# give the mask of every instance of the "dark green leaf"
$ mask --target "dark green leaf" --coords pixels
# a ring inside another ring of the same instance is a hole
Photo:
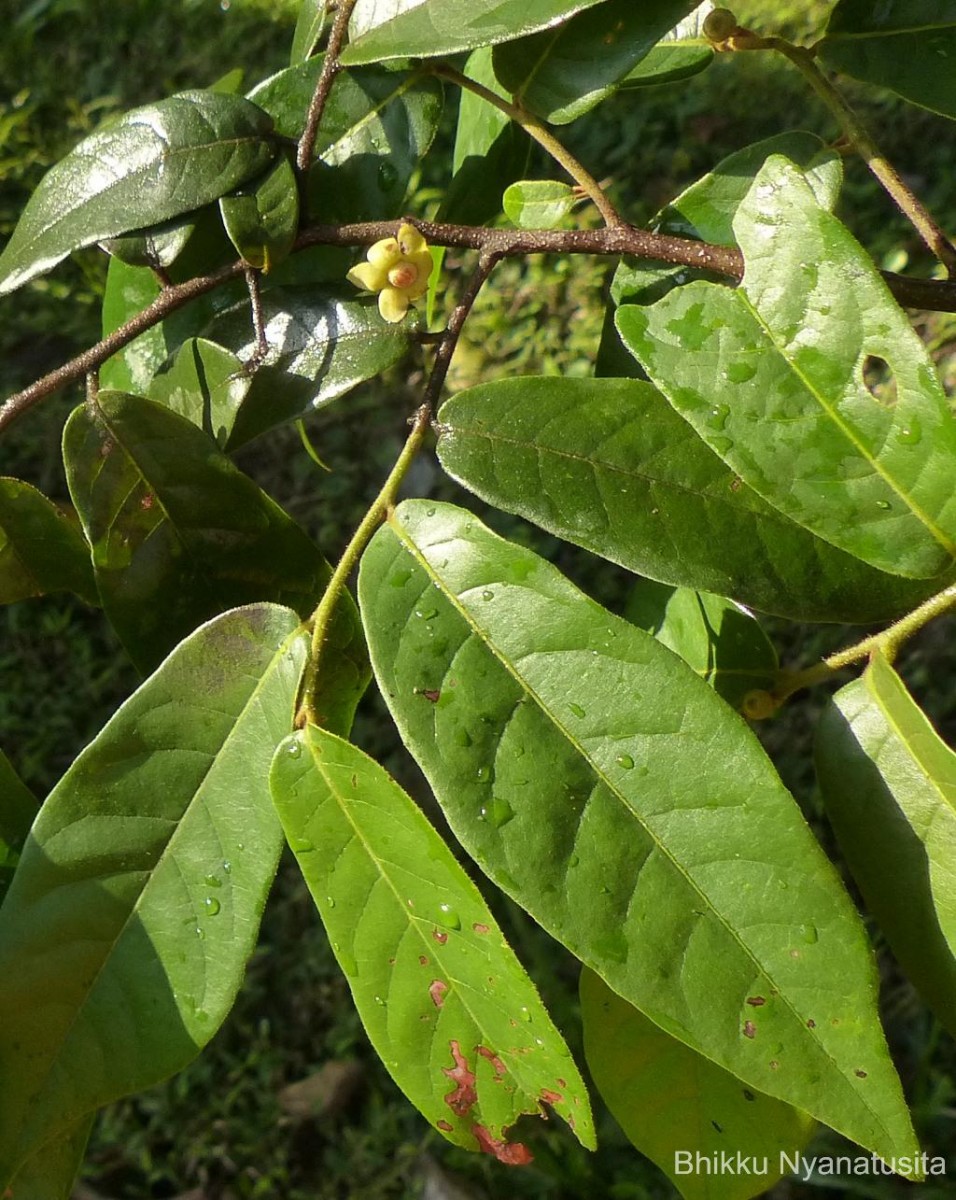
[[[883,1157],[915,1150],[908,1117],[877,1019],[875,969],[862,925],[830,865],[750,729],[686,664],[651,637],[595,604],[542,559],[495,536],[468,513],[451,506],[410,500],[397,508],[366,550],[359,578],[361,605],[376,675],[406,743],[424,770],[457,837],[490,877],[623,996],[664,1029],[755,1088],[804,1109]]]
[[[503,194],[502,201],[505,214],[518,228],[549,228],[559,225],[571,211],[576,201],[573,191],[569,185],[557,181],[541,180],[525,180],[510,185]]]
[[[291,736],[277,751],[272,773],[273,799],[374,1047],[405,1094],[449,1140],[470,1149],[491,1150],[505,1162],[523,1161],[524,1146],[505,1144],[509,1129],[522,1113],[540,1114],[544,1101],[568,1121],[584,1144],[595,1147],[587,1094],[569,1051],[475,886],[423,814],[386,771],[357,748],[314,725]]]
[[[694,7],[694,0],[645,0],[636,6],[633,0],[609,0],[602,4],[544,32],[499,46],[494,51],[494,68],[499,80],[521,105],[551,123],[562,124],[575,120],[607,97],[660,40]]]
[[[90,604],[99,603],[90,560],[90,548],[76,523],[35,488],[23,481],[11,478],[0,478],[0,603],[5,604],[58,591],[72,591]]]
[[[942,1023],[956,1035],[956,756],[940,738],[889,663],[877,653],[862,678],[837,692],[819,727],[816,750],[818,776],[827,811],[848,864],[868,906],[904,970]]]
[[[739,289],[698,282],[674,290],[650,307],[619,307],[616,322],[625,343],[678,412],[745,482],[782,512],[826,540],[883,570],[914,577],[931,577],[951,567],[956,548],[956,497],[950,484],[956,469],[956,426],[928,354],[863,249],[834,217],[820,208],[802,173],[785,159],[772,156],[762,170],[733,223],[748,266]],[[869,392],[863,377],[868,357],[887,362],[896,379],[896,402],[888,405]]]
[[[956,56],[956,7],[947,0],[883,0],[878,5],[869,0],[840,0],[831,14],[826,36],[818,46],[821,59],[830,68],[891,90],[914,103],[949,117],[956,118],[956,80],[949,65]]]
[[[630,1141],[665,1172],[686,1200],[745,1200],[765,1193],[786,1171],[780,1155],[793,1157],[809,1143],[816,1127],[812,1119],[798,1110],[744,1086],[735,1077],[670,1036],[607,987],[600,977],[585,967],[581,976],[581,1001],[585,1051],[590,1071],[601,1096]],[[694,1170],[698,1153],[711,1163],[726,1154],[734,1165],[739,1154],[755,1172]]]
[[[195,222],[187,218],[178,218],[149,229],[106,240],[100,243],[102,249],[114,257],[131,266],[166,268],[172,264],[183,250],[195,228]]]
[[[275,152],[268,136],[273,123],[262,110],[243,98],[209,91],[191,91],[132,111],[82,142],[47,173],[32,196],[0,259],[0,294],[11,291],[56,264],[74,249],[170,219],[209,203],[266,169]]]
[[[17,1200],[69,1200],[80,1195],[73,1190],[73,1185],[82,1163],[94,1118],[90,1115],[85,1117],[33,1153],[18,1171],[12,1181],[10,1195]]]
[[[246,263],[267,273],[290,253],[298,231],[299,213],[298,185],[292,165],[283,155],[265,175],[220,199],[220,209],[227,234]]]
[[[704,20],[713,7],[709,0],[705,0],[691,14],[681,21],[650,50],[629,73],[621,83],[622,87],[639,87],[677,81],[698,74],[709,66],[714,57],[712,43],[703,35],[702,28]]]
[[[404,57],[432,57],[515,39],[552,26],[602,0],[427,0],[391,0],[384,5],[375,0],[360,0],[350,26],[353,40],[342,55],[342,62],[352,65]]]
[[[744,695],[755,689],[768,689],[773,683],[778,664],[775,650],[758,623],[747,610],[728,599],[686,588],[666,586],[648,579],[638,581],[628,599],[624,615],[632,623],[645,630],[678,655],[727,702],[739,711]]]
[[[0,750],[0,905],[12,878],[19,858],[19,853],[39,808],[37,800],[19,777],[4,753]]]
[[[190,338],[186,341],[175,355],[149,384],[148,397],[185,417],[216,440],[221,448],[228,442],[239,409],[250,388],[253,376],[246,371],[241,360],[225,348],[205,339]]]
[[[290,56],[290,62],[293,66],[310,58],[320,39],[326,16],[326,0],[302,0],[294,33]]]
[[[937,589],[935,583],[920,583],[881,573],[809,533],[765,502],[720,461],[650,384],[625,379],[583,380],[526,377],[479,385],[452,398],[440,409],[438,454],[444,469],[483,499],[634,571],[662,581],[728,596],[758,609],[802,620],[868,622],[890,618],[913,607]]]
[[[185,1066],[213,1036],[231,1006],[257,936],[259,921],[283,841],[269,794],[267,771],[276,746],[288,732],[308,642],[294,612],[264,605],[231,612],[196,631],[121,708],[49,795],[28,839],[14,880],[0,913],[0,1154],[0,1186],[4,1186],[33,1152],[105,1102],[156,1083]]]
[[[93,552],[95,574],[105,612],[140,670],[151,670],[177,643],[203,621],[235,605],[263,599],[288,602],[304,615],[310,611],[329,576],[329,567],[304,532],[217,448],[215,442],[188,420],[148,399],[102,391],[94,405],[75,409],[64,431],[64,457],[70,489]]]

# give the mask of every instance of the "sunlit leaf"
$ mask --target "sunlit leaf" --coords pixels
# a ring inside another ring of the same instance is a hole
[[[99,245],[112,256],[131,266],[166,268],[171,265],[183,250],[195,230],[195,224],[190,218],[177,218],[142,231],[104,240]]]
[[[289,255],[298,232],[299,210],[298,187],[294,171],[288,158],[282,156],[263,176],[220,198],[219,204],[227,234],[246,264],[267,272]]]
[[[575,195],[569,185],[557,181],[543,180],[526,180],[512,184],[504,191],[502,202],[505,214],[518,228],[548,228],[556,226],[570,213],[576,201]]]
[[[326,0],[301,0],[301,2],[290,53],[290,64],[294,65],[307,60],[313,53],[321,37],[327,10]]]
[[[77,524],[40,492],[25,481],[11,478],[0,478],[0,603],[6,604],[27,598],[60,591],[72,591],[90,604],[99,604],[90,559],[90,548]]]
[[[715,56],[712,44],[703,34],[703,22],[714,7],[712,0],[704,0],[693,12],[681,21],[651,49],[628,74],[622,82],[622,87],[639,87],[677,81],[698,74],[709,66]]]
[[[216,440],[220,447],[225,447],[232,432],[237,413],[251,386],[252,374],[245,369],[242,361],[225,348],[205,339],[192,338],[187,340],[165,367],[152,378],[148,390],[148,397],[185,417]]]

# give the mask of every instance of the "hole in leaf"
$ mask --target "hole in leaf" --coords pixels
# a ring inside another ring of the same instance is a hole
[[[897,397],[897,388],[895,376],[892,369],[885,359],[874,355],[869,355],[861,360],[861,374],[864,385],[876,401],[886,407],[891,407],[895,404]]]

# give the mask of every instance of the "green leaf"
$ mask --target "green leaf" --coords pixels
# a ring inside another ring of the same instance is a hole
[[[198,89],[131,111],[81,143],[47,173],[32,196],[0,258],[0,295],[10,291],[50,268],[75,249],[173,218],[209,203],[266,169],[273,156],[270,119],[259,107],[242,98]]]
[[[287,157],[282,156],[264,176],[219,199],[219,204],[226,232],[245,262],[252,267],[268,272],[290,254],[298,231],[299,215],[298,185],[293,168]]]
[[[361,298],[351,286],[346,293],[341,286],[304,286],[300,287],[274,287],[262,293],[263,320],[269,348],[262,365],[254,375],[249,393],[237,415],[229,447],[238,446],[274,426],[302,417],[340,397],[362,381],[374,377],[401,359],[408,349],[410,333],[417,327],[413,316],[398,324],[388,324],[380,315],[375,301]],[[246,359],[255,349],[255,334],[250,321],[248,303],[243,301],[218,316],[205,331],[211,339]]]
[[[14,478],[0,478],[0,603],[5,604],[58,591],[74,592],[90,605],[99,603],[90,560],[90,548],[75,522],[30,484]]]
[[[241,360],[225,348],[205,339],[190,338],[186,341],[171,360],[152,378],[148,390],[148,398],[185,417],[216,440],[222,449],[228,442],[239,410],[251,386],[253,375],[246,371]]]
[[[195,632],[120,709],[52,791],[34,825],[0,916],[0,1175],[2,1187],[32,1154],[102,1104],[152,1085],[185,1066],[211,1038],[230,1009],[256,938],[261,914],[283,838],[268,792],[268,767],[277,745],[288,732],[308,643],[293,612],[264,604],[228,613]]]
[[[311,610],[331,570],[306,534],[216,447],[214,441],[185,418],[146,398],[101,391],[95,404],[76,408],[64,430],[64,457],[70,491],[93,550],[94,570],[104,609],[137,667],[149,671],[188,633],[215,614],[242,603],[265,599],[290,603],[304,615]]]
[[[577,200],[570,186],[557,181],[541,180],[525,180],[511,184],[504,192],[502,202],[506,216],[519,228],[550,228],[559,225],[571,211]]]
[[[760,610],[802,620],[862,623],[888,619],[910,609],[936,591],[936,582],[916,582],[881,573],[818,538],[767,504],[715,456],[649,383],[625,379],[584,380],[524,377],[479,385],[450,398],[440,409],[438,455],[446,471],[483,499],[635,572],[661,581],[728,596]]]
[[[952,1034],[956,1027],[956,754],[943,742],[883,655],[875,654],[862,678],[838,691],[819,726],[816,749],[818,777],[828,813],[853,876],[897,959],[928,1005]]]
[[[290,54],[290,63],[294,66],[310,58],[320,39],[326,17],[326,0],[301,0],[299,11]]]
[[[708,67],[714,58],[713,44],[702,33],[703,22],[714,7],[710,0],[704,0],[695,10],[681,21],[650,50],[627,75],[620,85],[626,88],[640,87],[678,81],[696,75]]]
[[[385,5],[376,0],[359,0],[350,26],[353,39],[342,55],[342,62],[351,65],[405,57],[434,57],[514,39],[548,28],[602,0],[426,0],[389,0]]]
[[[0,750],[0,904],[8,887],[18,863],[20,851],[40,806],[32,793],[20,779],[6,755]]]
[[[195,229],[195,222],[187,218],[177,218],[145,230],[105,240],[100,243],[101,248],[114,257],[131,266],[166,268],[171,265],[183,250]]]
[[[639,580],[629,595],[624,614],[627,620],[649,633],[679,656],[730,705],[739,710],[746,694],[753,689],[769,689],[774,681],[778,665],[776,652],[758,623],[746,609],[726,598],[679,587],[670,587],[647,579]]]
[[[575,120],[606,98],[661,39],[694,7],[694,0],[645,0],[637,6],[632,0],[610,0],[546,31],[495,48],[494,65],[497,78],[521,105],[550,123],[563,124]]]
[[[589,1068],[601,1096],[630,1141],[665,1172],[686,1200],[745,1200],[763,1194],[785,1173],[781,1154],[792,1158],[809,1143],[815,1129],[815,1122],[801,1111],[743,1086],[740,1081],[663,1031],[606,986],[598,975],[584,968],[580,986],[585,1050]],[[734,1164],[739,1154],[755,1173],[695,1171],[698,1153],[711,1163],[726,1154]]]
[[[34,1152],[18,1171],[12,1181],[10,1195],[18,1200],[70,1200],[75,1195],[73,1185],[82,1164],[94,1119],[90,1114]]]
[[[949,63],[956,55],[956,10],[951,3],[937,0],[886,0],[876,5],[870,0],[840,0],[831,13],[826,37],[816,46],[821,59],[830,68],[864,81],[892,90],[909,101],[951,118],[956,118],[956,83]]]
[[[504,1162],[527,1162],[525,1146],[505,1143],[508,1130],[523,1113],[540,1114],[545,1101],[570,1124],[581,1141],[593,1150],[595,1144],[587,1093],[568,1050],[477,889],[415,803],[384,770],[359,749],[314,725],[291,736],[277,751],[272,773],[273,797],[284,828],[322,918],[372,1044],[407,1097],[452,1143],[493,1152]]]
[[[406,742],[429,780],[454,833],[490,878],[648,1018],[753,1087],[801,1108],[883,1157],[913,1152],[907,1111],[876,1018],[876,975],[862,925],[829,863],[750,729],[686,664],[654,639],[603,609],[531,552],[501,540],[463,509],[410,500],[399,506],[370,542],[360,571],[360,602],[376,676]]]
[[[748,266],[740,288],[696,282],[671,292],[651,307],[619,307],[616,324],[623,340],[673,406],[741,478],[779,510],[833,544],[883,570],[914,577],[934,576],[951,566],[956,548],[956,500],[950,483],[956,467],[956,426],[927,352],[862,248],[833,216],[821,209],[801,172],[784,159],[773,157],[765,165],[733,223]],[[896,379],[896,403],[884,404],[867,390],[863,375],[868,356],[888,363]]]

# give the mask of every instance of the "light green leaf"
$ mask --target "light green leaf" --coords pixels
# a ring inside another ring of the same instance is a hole
[[[47,172],[28,203],[0,259],[0,294],[9,292],[56,264],[73,250],[198,209],[263,171],[273,158],[272,122],[262,109],[240,97],[208,91],[190,91],[132,111],[85,140]]]
[[[663,1029],[739,1077],[746,1085],[800,1107],[883,1157],[915,1152],[909,1118],[876,1016],[876,976],[863,928],[833,870],[750,729],[686,664],[648,635],[599,607],[536,555],[499,539],[463,509],[410,500],[399,506],[369,544],[360,572],[360,602],[377,678],[406,743],[426,774],[457,837],[490,877],[617,991]]]
[[[237,412],[250,389],[252,374],[246,371],[241,360],[225,348],[205,339],[190,338],[180,348],[172,359],[150,380],[148,397],[186,418],[216,440],[220,447],[225,447],[231,435]]]
[[[521,105],[552,124],[565,124],[578,118],[609,96],[642,58],[694,7],[694,0],[645,0],[636,6],[632,0],[609,0],[598,7],[581,13],[565,23],[536,34],[495,48],[494,65],[497,78]]]
[[[867,0],[840,0],[831,13],[826,36],[817,46],[821,60],[830,68],[895,92],[906,99],[950,118],[956,118],[956,84],[950,62],[956,57],[956,8],[944,0],[883,0],[879,5]]]
[[[294,66],[309,59],[320,40],[326,17],[326,0],[301,0],[301,2],[290,53],[290,64]]]
[[[40,492],[29,484],[17,479],[0,477],[0,603],[6,604],[59,591],[72,591],[89,604],[99,603],[90,560],[90,548],[77,524]]]
[[[814,1121],[799,1110],[745,1087],[738,1079],[671,1037],[607,987],[597,974],[584,968],[580,985],[585,1051],[589,1069],[601,1096],[630,1141],[665,1172],[686,1200],[745,1200],[763,1194],[782,1176],[781,1154],[793,1157],[808,1144],[816,1127]],[[726,1154],[734,1164],[740,1154],[755,1172],[694,1170],[698,1153],[711,1163]]]
[[[816,749],[818,777],[828,813],[853,876],[902,967],[941,1022],[956,1035],[956,754],[943,742],[883,655],[875,654],[862,678],[838,691],[824,715],[818,733]]]
[[[647,579],[639,580],[629,595],[624,615],[632,623],[651,634],[680,657],[731,706],[739,710],[744,696],[753,689],[768,689],[773,683],[778,665],[776,652],[760,625],[746,609],[728,599],[682,587],[670,587]]]
[[[936,583],[911,581],[879,572],[810,533],[767,504],[707,447],[649,383],[626,379],[582,380],[526,377],[481,384],[451,398],[440,408],[438,454],[446,471],[483,499],[633,571],[661,581],[728,596],[757,609],[802,620],[864,622],[888,619],[912,608],[936,590]]]
[[[576,201],[575,196],[570,186],[557,181],[543,180],[525,180],[509,185],[504,192],[502,202],[506,216],[519,228],[550,228],[559,225],[571,211]]]
[[[91,1114],[83,1117],[74,1125],[36,1150],[17,1172],[11,1184],[10,1195],[17,1200],[70,1200],[75,1195],[73,1185],[82,1163],[94,1118]]]
[[[934,576],[951,566],[956,548],[956,497],[950,484],[956,468],[956,426],[927,352],[864,251],[842,225],[819,206],[801,171],[777,156],[766,163],[733,223],[747,263],[744,280],[738,289],[697,282],[672,291],[652,307],[619,307],[616,324],[623,340],[673,406],[741,478],[779,510],[833,544],[883,570],[914,577]],[[870,393],[862,376],[868,356],[887,362],[896,379],[896,403],[885,404]]]
[[[660,84],[677,81],[696,75],[708,67],[714,58],[712,43],[702,33],[703,22],[714,7],[712,0],[705,0],[681,21],[650,50],[627,75],[620,85],[626,88]]]
[[[101,248],[114,257],[131,266],[166,268],[171,265],[183,250],[195,230],[195,222],[187,218],[177,218],[148,229],[105,240],[100,243]]]
[[[438,56],[518,38],[554,25],[602,0],[384,0],[359,0],[351,22],[352,41],[342,55],[343,63],[354,65],[396,58]]]
[[[226,232],[245,262],[251,266],[267,272],[288,256],[294,244],[298,230],[299,214],[298,186],[293,168],[287,157],[283,156],[262,177],[219,199],[219,204]]]
[[[508,1130],[523,1113],[539,1114],[545,1101],[568,1122],[585,1145],[595,1148],[587,1092],[566,1046],[477,889],[420,810],[385,770],[355,747],[312,725],[288,738],[277,752],[272,772],[273,796],[282,824],[310,889],[373,1045],[408,1099],[451,1141],[470,1149],[492,1150],[504,1162],[526,1161],[521,1144],[506,1144]]]
[[[36,1150],[106,1102],[154,1084],[186,1065],[213,1036],[232,1004],[253,945],[283,838],[268,792],[268,769],[276,747],[291,728],[294,702],[308,644],[294,612],[263,605],[232,611],[196,631],[120,709],[52,791],[34,825],[0,914],[0,1184],[4,1186]]]

